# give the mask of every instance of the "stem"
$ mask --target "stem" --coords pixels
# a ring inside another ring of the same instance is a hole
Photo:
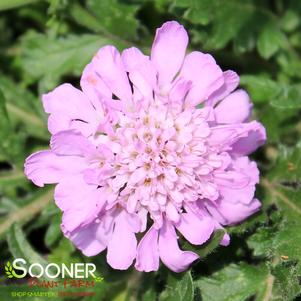
[[[27,5],[38,1],[40,0],[1,0],[0,3],[0,11],[4,10],[13,9],[22,6]]]
[[[53,198],[53,190],[51,189],[52,190],[47,190],[44,194],[36,199],[36,200],[20,209],[7,215],[3,222],[0,223],[0,237],[10,228],[12,224],[16,222],[21,223],[23,223],[29,220],[34,216],[44,209],[52,200]]]
[[[34,115],[30,113],[24,111],[10,103],[8,103],[6,104],[7,108],[7,111],[10,113],[15,115],[25,122],[31,123],[32,125],[44,128],[45,127],[44,123],[41,119]]]

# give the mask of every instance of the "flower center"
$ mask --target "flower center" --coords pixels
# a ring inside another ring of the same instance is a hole
[[[192,202],[200,198],[211,197],[216,198],[216,192],[213,186],[208,187],[210,172],[215,168],[210,165],[208,146],[207,141],[211,131],[201,109],[184,110],[176,113],[165,105],[153,103],[146,108],[139,108],[128,116],[120,112],[119,125],[115,130],[114,137],[111,142],[118,143],[120,151],[115,154],[115,175],[106,182],[112,190],[118,191],[120,198],[129,211],[135,211],[145,207],[155,221],[161,213],[168,214],[168,211],[173,211],[173,218],[177,218],[174,212],[180,212],[183,208],[184,202]],[[204,170],[200,177],[200,169]]]

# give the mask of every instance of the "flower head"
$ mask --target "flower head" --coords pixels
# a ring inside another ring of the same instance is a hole
[[[115,269],[127,269],[135,260],[135,268],[140,271],[153,271],[159,268],[159,259],[172,270],[178,272],[185,270],[199,256],[193,252],[180,250],[177,233],[192,244],[201,245],[209,239],[215,230],[227,225],[239,223],[260,208],[260,202],[254,198],[255,186],[259,179],[258,167],[246,156],[265,142],[265,130],[257,121],[249,121],[252,107],[247,92],[236,89],[239,83],[239,76],[233,71],[222,71],[211,55],[193,51],[186,55],[188,36],[183,26],[173,21],[164,24],[157,31],[150,57],[143,54],[136,48],[125,49],[121,54],[112,46],[102,47],[84,70],[81,80],[81,91],[68,84],[64,84],[42,97],[45,110],[49,114],[48,127],[52,135],[50,149],[33,154],[25,162],[25,174],[38,186],[56,183],[54,199],[63,212],[62,231],[86,256],[93,256],[107,249],[107,261]],[[226,233],[220,243],[226,246],[229,242],[229,237]],[[136,234],[140,232],[145,233],[138,243]]]

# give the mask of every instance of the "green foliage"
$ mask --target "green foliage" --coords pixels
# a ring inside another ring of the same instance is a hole
[[[209,300],[220,301],[294,301],[300,296],[301,256],[301,155],[301,0],[260,1],[256,0],[90,0],[86,1],[74,0],[0,0],[0,175],[0,261],[11,264],[14,257],[22,257],[31,262],[48,263],[94,262],[97,266],[97,275],[105,278],[94,287],[95,296],[81,298],[87,300],[191,301]],[[189,271],[176,275],[162,268],[156,273],[140,273],[133,271],[115,271],[107,266],[104,254],[91,258],[84,257],[60,232],[61,214],[53,201],[53,190],[37,189],[26,180],[23,173],[23,163],[29,153],[48,147],[47,117],[42,108],[41,94],[47,92],[63,82],[70,82],[78,86],[80,74],[95,52],[105,44],[116,45],[120,50],[136,45],[148,54],[156,28],[165,21],[176,19],[184,24],[190,35],[190,50],[199,50],[212,53],[224,70],[233,69],[241,75],[241,87],[248,91],[254,103],[254,116],[262,122],[267,129],[268,143],[254,155],[261,172],[261,180],[257,190],[257,197],[264,203],[261,212],[244,223],[227,229],[231,236],[231,244],[227,247],[218,246],[224,231],[217,232],[208,243],[200,248],[185,243],[180,246],[185,250],[193,250],[200,255],[200,260]],[[9,300],[12,288],[1,286],[0,292],[1,300]],[[0,268],[1,276],[6,278],[5,271],[10,273],[12,265]],[[37,296],[28,300],[42,300]],[[44,289],[32,288],[32,292]],[[17,290],[28,289],[20,286]]]
[[[31,32],[22,38],[22,50],[20,55],[19,64],[26,81],[32,82],[39,79],[43,85],[42,86],[42,92],[54,88],[58,83],[59,78],[65,74],[76,75],[78,76],[82,71],[84,66],[88,63],[90,58],[94,55],[99,48],[109,43],[109,40],[96,35],[87,34],[78,36],[72,35],[65,36],[64,38],[54,39],[38,33]]]
[[[7,233],[7,240],[10,251],[14,258],[23,258],[28,262],[31,264],[34,263],[38,263],[42,265],[46,265],[47,261],[43,258],[42,259],[41,255],[34,251],[33,249],[27,240],[24,234],[18,224],[13,224]]]
[[[203,277],[194,283],[195,285],[200,291],[204,301],[237,301],[246,300],[252,296],[256,296],[258,301],[264,293],[266,284],[267,270],[265,266],[251,266],[243,263],[229,265],[223,269],[214,273],[208,277]]]
[[[160,296],[160,301],[192,301],[194,296],[194,286],[192,277],[189,271],[178,275],[169,273],[165,289]]]

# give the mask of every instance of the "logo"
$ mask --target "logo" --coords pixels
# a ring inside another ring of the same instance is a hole
[[[33,278],[40,278],[42,277],[50,279],[64,278],[81,279],[92,279],[96,282],[100,282],[104,279],[96,274],[96,268],[95,264],[91,263],[72,263],[68,265],[64,264],[48,263],[47,265],[43,265],[39,263],[28,264],[24,258],[15,258],[12,263],[9,260],[5,265],[5,273],[8,278],[15,278],[20,279],[25,277],[28,275]]]
[[[23,278],[24,276],[16,274],[12,266],[9,261],[8,261],[5,266],[5,272],[8,278]]]
[[[4,264],[4,270],[5,274],[8,279],[5,281],[0,281],[0,291],[2,286],[10,286],[11,288],[9,297],[44,297],[49,299],[51,297],[73,297],[94,296],[95,294],[94,287],[104,280],[101,276],[97,275],[95,263],[79,263],[81,262],[67,264],[47,263],[43,264],[35,262],[36,263],[29,263],[23,258],[17,258],[12,261],[9,261]]]

